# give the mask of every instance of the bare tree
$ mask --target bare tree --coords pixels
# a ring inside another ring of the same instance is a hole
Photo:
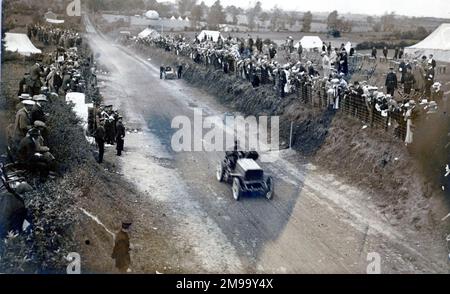
[[[219,24],[221,24],[225,23],[225,14],[222,6],[220,0],[217,0],[211,7],[208,16],[208,24],[211,29],[217,29],[219,28]]]
[[[304,14],[303,21],[302,31],[305,32],[310,32],[311,30],[311,26],[313,18],[313,16],[311,12],[309,11]]]
[[[191,11],[196,4],[197,2],[197,0],[177,0],[178,7],[178,11],[182,17],[183,16],[186,14],[186,12]]]

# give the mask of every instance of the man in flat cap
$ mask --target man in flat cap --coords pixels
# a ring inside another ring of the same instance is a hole
[[[122,223],[122,227],[120,231],[115,235],[115,245],[111,256],[115,261],[115,265],[117,269],[118,269],[120,273],[125,273],[130,272],[131,259],[130,254],[130,247],[129,230],[131,226],[132,222],[128,220],[123,222]]]
[[[44,111],[43,108],[43,104],[47,103],[47,99],[45,95],[41,94],[33,97],[35,104],[32,109],[31,114],[31,122],[34,124],[35,121],[47,122],[47,116]]]

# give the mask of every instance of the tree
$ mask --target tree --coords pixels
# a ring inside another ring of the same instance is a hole
[[[311,31],[311,27],[313,16],[311,12],[309,11],[304,14],[303,21],[302,32],[309,32]]]
[[[366,20],[367,24],[371,25],[372,24],[374,23],[374,18],[371,16],[367,16]]]
[[[278,6],[274,6],[274,7],[272,10],[272,16],[270,22],[272,31],[274,31],[285,28],[285,23],[283,19],[283,12]]]
[[[250,30],[253,30],[255,28],[256,24],[256,20],[259,16],[262,11],[262,6],[261,2],[258,1],[255,5],[255,7],[248,9],[247,14],[248,26]]]
[[[269,14],[267,12],[263,12],[259,15],[259,19],[261,22],[265,22],[269,20],[270,18]]]
[[[337,11],[335,9],[334,11],[330,13],[327,19],[327,29],[330,30],[338,30],[338,24],[339,16]]]
[[[209,8],[205,3],[203,0],[200,4],[201,8],[202,8],[203,14],[202,20],[206,20],[206,16],[209,15]]]
[[[194,5],[191,10],[191,19],[193,23],[193,26],[196,27],[198,23],[199,22],[200,22],[203,17],[204,13],[204,12],[201,5]]]
[[[390,32],[394,31],[395,27],[395,13],[393,12],[389,13],[391,14],[385,13],[381,18],[381,22],[382,28],[384,32]]]
[[[255,5],[254,9],[253,7],[253,11],[257,17],[258,16],[262,13],[262,5],[260,1],[258,1]]]
[[[290,27],[294,26],[297,22],[299,17],[298,16],[297,12],[292,12],[288,14],[287,13],[287,17],[288,23]]]
[[[197,0],[177,0],[178,7],[178,11],[182,17],[183,16],[186,15],[186,12],[191,11],[196,4],[197,2]]]
[[[236,25],[238,21],[238,19],[237,17],[240,13],[240,9],[233,5],[229,6],[228,5],[225,9],[226,13],[232,16],[232,24]]]
[[[220,0],[216,0],[216,1],[211,7],[208,16],[208,21],[207,21],[210,28],[211,29],[217,29],[219,28],[219,24],[221,24],[225,23],[225,14],[222,6]]]

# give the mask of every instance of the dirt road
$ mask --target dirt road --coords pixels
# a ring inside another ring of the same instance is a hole
[[[158,203],[165,207],[163,212],[173,225],[168,228],[159,228],[175,240],[179,255],[178,260],[181,265],[192,272],[221,273],[366,273],[368,253],[375,252],[381,256],[381,272],[386,273],[427,272],[447,272],[445,244],[404,228],[392,226],[371,203],[370,196],[356,188],[343,183],[336,177],[307,162],[300,161],[294,152],[281,151],[281,158],[275,162],[262,165],[274,177],[276,185],[276,197],[271,201],[261,198],[245,198],[238,202],[233,200],[230,186],[218,182],[215,178],[215,167],[224,154],[213,152],[194,152],[174,153],[170,146],[171,137],[175,130],[171,128],[171,121],[175,116],[184,115],[193,118],[194,108],[201,108],[206,115],[222,115],[228,111],[212,97],[188,85],[181,80],[159,80],[159,64],[152,64],[151,56],[145,61],[96,32],[92,25],[87,21],[87,38],[100,66],[107,69],[108,74],[101,75],[101,90],[107,104],[113,104],[125,114],[127,128],[139,131],[127,133],[125,155],[118,160],[121,171],[127,180],[135,184],[147,197],[143,202]]]

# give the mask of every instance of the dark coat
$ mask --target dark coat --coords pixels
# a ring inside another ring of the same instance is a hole
[[[396,74],[392,72],[388,73],[386,80],[385,86],[389,89],[396,89],[398,84],[398,82]]]
[[[30,136],[26,136],[26,137],[22,139],[19,145],[18,154],[18,158],[19,162],[25,163],[29,163],[32,159],[37,150],[37,146],[36,144]]]
[[[111,257],[116,260],[115,261],[116,268],[117,268],[122,272],[126,272],[129,267],[131,263],[130,252],[129,254],[130,248],[129,235],[125,232],[122,229],[120,232],[116,234],[115,241],[115,245]]]
[[[106,132],[104,127],[103,126],[99,126],[96,131],[95,134],[95,139],[97,143],[103,143],[105,142]]]

